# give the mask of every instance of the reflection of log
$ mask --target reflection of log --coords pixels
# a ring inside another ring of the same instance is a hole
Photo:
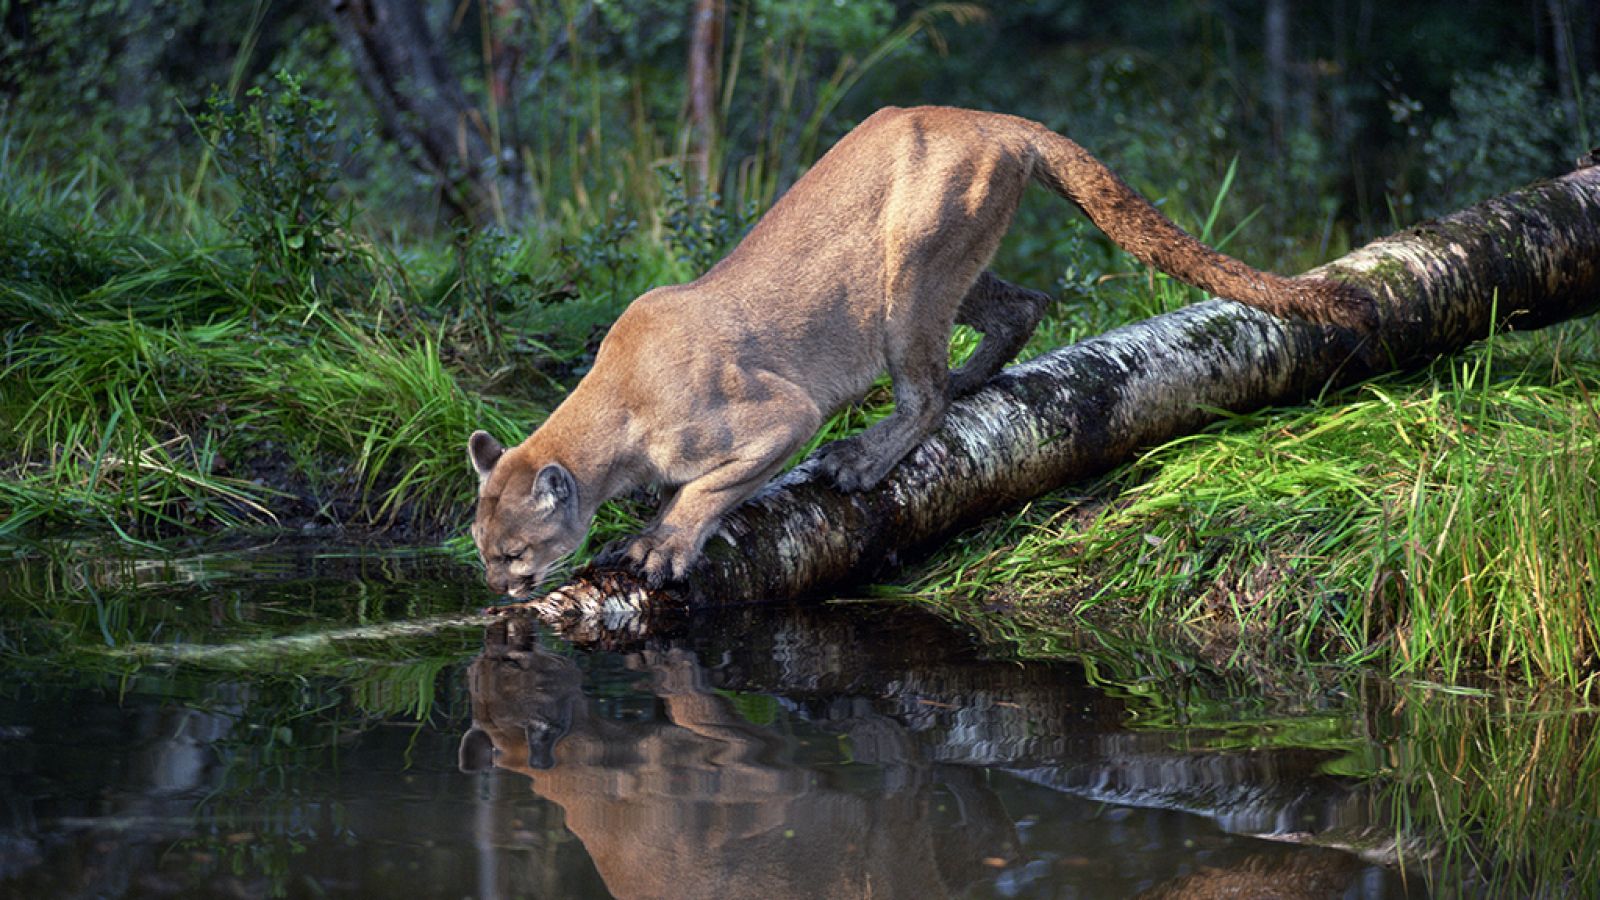
[[[197,665],[226,670],[252,670],[317,657],[336,658],[354,645],[429,637],[481,626],[486,621],[482,615],[452,615],[379,623],[345,628],[208,645],[196,643],[137,643],[122,647],[110,647],[101,651],[107,656],[153,662]]]
[[[804,464],[731,514],[676,598],[697,606],[779,600],[867,573],[969,521],[1120,463],[1136,450],[1190,432],[1217,418],[1216,409],[1245,410],[1298,400],[1329,385],[1340,385],[1459,349],[1497,327],[1526,329],[1590,312],[1600,299],[1600,168],[1591,167],[1496,199],[1373,243],[1311,273],[1360,284],[1380,299],[1382,346],[1374,353],[1334,329],[1284,322],[1235,303],[1209,301],[1123,328],[1008,369],[982,389],[954,404],[942,428],[919,447],[875,490],[840,494]],[[549,619],[568,620],[661,605],[622,578],[582,574],[574,584],[527,605]]]

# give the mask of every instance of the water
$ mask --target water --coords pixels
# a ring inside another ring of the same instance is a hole
[[[871,607],[754,608],[694,618],[673,634],[631,638],[604,649],[575,647],[521,619],[378,639],[362,636],[391,622],[438,622],[483,602],[475,573],[433,556],[329,553],[304,548],[217,552],[164,563],[107,562],[81,548],[0,564],[4,661],[0,686],[0,896],[817,897],[1425,896],[1443,883],[1428,869],[1401,870],[1396,857],[1432,855],[1424,838],[1401,833],[1381,773],[1393,767],[1394,744],[1360,699],[1336,688],[1285,702],[1195,674],[1095,677],[1080,664],[1019,662],[986,654],[933,618]],[[332,643],[306,638],[333,628],[344,636]]]

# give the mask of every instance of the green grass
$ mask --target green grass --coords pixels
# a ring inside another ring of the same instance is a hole
[[[628,299],[650,286],[686,276],[659,227],[575,219],[572,228],[513,237],[490,232],[452,232],[449,241],[396,250],[371,243],[343,224],[315,255],[249,240],[257,223],[211,215],[238,203],[226,181],[206,183],[204,192],[103,187],[105,165],[91,153],[63,171],[28,157],[29,142],[5,139],[0,146],[0,411],[9,426],[0,436],[0,536],[33,537],[62,532],[103,533],[137,543],[197,532],[319,525],[373,527],[423,540],[462,531],[474,486],[463,452],[465,436],[480,426],[511,442],[526,434],[583,371],[584,360]],[[637,524],[637,516],[625,509],[607,511],[615,532]]]
[[[498,409],[465,390],[441,359],[438,344],[427,335],[407,341],[362,328],[350,321],[326,317],[321,324],[322,338],[272,372],[249,379],[263,406],[269,397],[277,398],[271,414],[282,419],[264,431],[285,431],[291,422],[300,422],[310,446],[338,454],[360,484],[362,501],[373,521],[392,521],[404,506],[419,507],[424,514],[442,518],[459,513],[473,486],[464,458],[462,436],[481,426],[503,434],[526,429],[534,414],[509,403]]]
[[[182,327],[112,319],[81,322],[40,335],[9,354],[0,381],[0,410],[17,425],[3,447],[12,460],[0,502],[10,506],[3,530],[15,531],[36,520],[97,520],[128,536],[275,523],[272,487],[253,482],[256,467],[288,466],[308,490],[354,488],[353,520],[373,524],[392,523],[402,511],[427,523],[441,523],[458,513],[473,487],[460,451],[461,436],[482,425],[510,433],[532,421],[532,410],[507,401],[493,407],[465,389],[441,361],[437,343],[423,335],[410,342],[365,331],[351,319],[323,311],[297,329],[279,320],[260,327],[235,318]]]
[[[405,315],[417,302],[390,289],[350,296],[349,284],[390,285],[388,262],[372,254],[351,254],[323,279],[282,286],[236,245],[165,244],[75,225],[14,200],[0,212],[0,315],[0,416],[13,425],[0,438],[0,534],[99,526],[134,541],[186,532],[280,525],[274,511],[285,483],[305,494],[300,503],[344,502],[341,521],[392,525],[402,513],[411,525],[452,528],[473,487],[458,446],[474,426],[516,433],[536,418],[532,405],[508,399],[489,405],[444,363],[440,339],[451,320]],[[287,478],[258,480],[262,468],[287,470]]]

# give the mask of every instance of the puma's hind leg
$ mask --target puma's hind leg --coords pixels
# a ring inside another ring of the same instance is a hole
[[[988,157],[980,150],[976,156],[964,152],[958,165],[943,157],[935,160],[943,167],[928,174],[927,182],[959,188],[958,196],[982,196],[980,205],[930,201],[924,191],[892,191],[884,206],[889,219],[882,239],[888,254],[885,263],[884,357],[893,388],[895,409],[890,415],[862,433],[823,448],[819,465],[845,491],[863,490],[877,484],[909,452],[940,425],[951,398],[950,337],[968,297],[975,293],[987,299],[993,294],[1001,307],[1024,307],[1028,301],[1008,285],[983,271],[1008,227],[1027,177],[998,150]],[[973,321],[982,320],[996,337],[980,344],[980,368],[997,368],[1006,360],[988,361],[1000,355],[1000,345],[1025,341],[1042,310],[1017,314],[1031,323],[1025,332],[1020,325],[1003,326],[1001,313],[979,315],[976,311],[986,304],[973,300]],[[973,184],[973,166],[983,170],[981,183]]]
[[[984,337],[965,365],[952,373],[947,367],[949,335],[954,322],[947,318],[942,323],[922,322],[920,327],[904,329],[891,337],[887,357],[894,392],[895,412],[861,434],[827,445],[820,454],[821,468],[845,491],[861,490],[878,483],[896,463],[940,423],[950,399],[972,391],[993,377],[1026,343],[1052,301],[1049,295],[1008,283],[987,270],[979,275],[957,305],[955,320],[981,331]],[[927,309],[941,308],[938,302],[926,304]]]
[[[924,303],[918,313],[946,310],[938,322],[931,316],[900,323],[899,327],[890,329],[886,347],[887,367],[892,382],[894,412],[860,434],[828,444],[819,453],[820,468],[844,491],[866,490],[880,481],[906,454],[939,425],[949,402],[948,346],[958,300],[953,296]],[[915,290],[925,286],[913,282],[900,296],[916,296]]]
[[[1045,293],[1009,283],[986,270],[967,292],[958,310],[957,321],[982,333],[982,340],[963,366],[950,374],[949,391],[952,398],[967,394],[986,383],[1020,352],[1038,325],[1051,302],[1051,297]]]

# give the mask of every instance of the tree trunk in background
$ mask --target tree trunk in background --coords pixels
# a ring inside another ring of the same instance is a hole
[[[1288,44],[1288,17],[1287,0],[1268,0],[1264,13],[1265,99],[1271,114],[1273,148],[1282,168],[1287,128],[1289,67]]]
[[[712,180],[717,130],[716,115],[720,61],[720,53],[724,8],[723,0],[695,0],[688,64],[687,156],[693,172],[688,188],[690,196],[701,196],[716,192]]]
[[[501,137],[502,153],[513,152],[522,144],[518,128],[520,117],[516,114],[517,86],[522,65],[528,49],[526,40],[530,30],[525,26],[519,0],[486,0],[480,7],[484,39],[484,67],[492,113],[495,119],[504,123],[509,132]]]
[[[1547,0],[1546,5],[1551,27],[1551,36],[1554,53],[1554,63],[1561,97],[1569,129],[1575,129],[1579,120],[1577,92],[1582,89],[1581,83],[1575,85],[1572,77],[1575,73],[1574,67],[1572,34],[1564,0]]]
[[[440,184],[445,202],[455,214],[477,224],[519,218],[527,205],[528,192],[514,155],[498,154],[491,141],[493,129],[468,98],[431,32],[421,0],[325,0],[324,8],[367,93],[375,105],[383,134],[402,148],[410,160]]]
[[[1589,312],[1600,304],[1600,167],[1591,166],[1385,238],[1308,273],[1360,284],[1378,297],[1383,320],[1380,352],[1358,349],[1354,338],[1333,328],[1286,322],[1229,301],[1208,301],[1122,328],[1008,369],[979,391],[953,404],[943,425],[872,491],[839,493],[805,462],[729,515],[685,585],[670,592],[646,592],[628,573],[583,571],[572,584],[521,606],[559,623],[637,615],[658,609],[786,600],[893,566],[899,553],[925,546],[965,523],[1113,467],[1137,451],[1194,431],[1219,418],[1214,409],[1245,411],[1285,403],[1457,350],[1497,329],[1533,329]]]

